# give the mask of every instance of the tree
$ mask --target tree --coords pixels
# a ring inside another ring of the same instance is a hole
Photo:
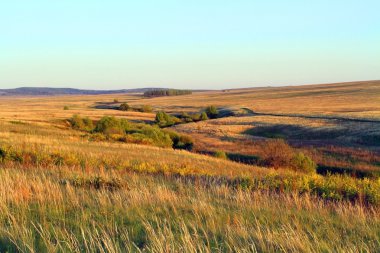
[[[183,95],[192,94],[192,92],[191,90],[187,90],[169,89],[153,89],[155,90],[151,90],[144,92],[144,96],[147,97],[164,96],[174,96]]]

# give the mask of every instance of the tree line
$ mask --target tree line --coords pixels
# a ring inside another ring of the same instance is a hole
[[[168,96],[175,96],[192,94],[192,91],[190,90],[169,89],[154,89],[156,90],[151,90],[144,92],[144,96],[147,97]]]

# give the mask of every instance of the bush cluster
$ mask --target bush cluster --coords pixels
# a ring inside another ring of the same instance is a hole
[[[188,151],[192,150],[193,146],[193,141],[190,136],[186,135],[181,135],[176,132],[167,130],[165,130],[165,133],[169,134],[170,137],[173,142],[173,148],[179,149],[190,150]]]
[[[143,123],[132,123],[124,119],[119,119],[114,117],[106,116],[100,119],[96,124],[88,118],[82,118],[75,114],[70,121],[73,129],[85,131],[89,133],[89,139],[93,141],[101,141],[110,140],[124,142],[159,146],[160,147],[171,147],[177,149],[182,149],[191,150],[193,146],[193,142],[190,137],[171,131],[165,131],[157,126],[153,126]]]
[[[207,112],[198,113],[194,113],[190,114],[185,112],[178,116],[178,117],[170,115],[162,111],[161,111],[156,114],[155,122],[158,126],[163,127],[168,127],[172,126],[176,124],[188,123],[202,121],[207,120],[209,119],[207,114],[205,113]]]
[[[156,90],[151,90],[144,92],[144,96],[147,97],[168,96],[172,96],[185,95],[192,94],[192,91],[190,90],[169,89],[154,89]]]
[[[119,107],[118,109],[122,111],[130,111],[147,112],[151,112],[153,111],[153,107],[149,105],[142,105],[138,107],[132,107],[127,103],[122,103]]]
[[[212,106],[214,105],[210,106],[205,109],[205,113],[207,114],[208,118],[214,119],[218,117],[219,113],[218,109],[214,106]]]
[[[78,115],[75,115],[69,120],[72,127],[73,128],[77,130],[87,131],[91,131],[94,129],[94,125],[92,120],[87,117],[83,118]]]
[[[289,168],[298,171],[309,173],[315,173],[317,166],[313,160],[305,154],[298,152],[289,145],[282,139],[276,139],[272,140],[269,140],[262,143],[260,145],[259,153],[261,165],[268,167],[272,167],[276,169],[281,168]]]
[[[172,116],[162,111],[158,111],[160,112],[157,112],[155,119],[156,124],[160,127],[167,127],[172,126],[174,125],[182,122],[180,119],[174,116]]]

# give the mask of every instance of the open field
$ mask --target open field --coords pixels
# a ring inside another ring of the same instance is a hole
[[[380,136],[380,81],[274,88],[263,88],[200,92],[182,96],[145,98],[140,94],[128,94],[40,97],[0,97],[0,216],[0,252],[272,252],[377,252],[380,248]],[[154,123],[156,113],[161,110],[173,114],[200,112],[210,105],[216,105],[222,114],[220,118],[176,125],[162,130],[149,125],[155,134],[165,130],[172,130],[189,135],[195,143],[191,150],[176,150],[172,148],[133,144],[111,132],[98,132],[73,129],[71,118],[76,114],[89,118],[94,130],[103,116],[113,116],[135,122]],[[310,172],[297,170],[287,164],[278,166],[266,163],[263,156],[266,146],[272,147],[279,157],[285,153],[310,157],[320,170]],[[153,112],[120,111],[114,108],[125,102],[134,107],[151,104]],[[277,151],[276,144],[286,149]],[[90,139],[96,135],[101,139]],[[277,140],[286,140],[289,144]]]
[[[328,85],[293,86],[277,88],[256,88],[224,91],[196,92],[191,95],[167,97],[144,98],[139,94],[126,94],[71,96],[41,97],[0,97],[1,112],[0,117],[4,120],[20,120],[41,122],[57,119],[66,119],[76,113],[98,118],[106,114],[130,118],[130,119],[153,120],[155,116],[133,112],[123,112],[104,109],[95,109],[121,104],[112,102],[115,98],[122,102],[127,102],[131,105],[152,105],[157,110],[163,110],[176,113],[184,111],[192,112],[200,110],[209,105],[236,110],[247,108],[255,112],[295,115],[330,116],[365,119],[380,119],[380,81],[370,81],[368,82],[347,83]],[[68,106],[70,110],[64,111],[63,106]]]

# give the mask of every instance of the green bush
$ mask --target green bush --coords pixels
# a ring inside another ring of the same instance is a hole
[[[296,170],[308,173],[315,173],[317,168],[317,166],[315,162],[312,159],[301,152],[299,152],[294,155],[291,161],[291,167]]]
[[[68,106],[64,106],[63,110],[69,110],[69,107]]]
[[[148,112],[146,113],[153,112],[153,110],[152,106],[148,105],[142,105],[141,108],[142,113],[143,112]]]
[[[131,110],[131,108],[127,103],[123,103],[119,106],[119,110],[123,111],[127,111]]]
[[[83,118],[78,115],[75,115],[69,120],[71,125],[73,129],[84,131],[93,131],[94,128],[93,121],[87,117],[85,118]]]
[[[227,160],[228,159],[227,154],[223,151],[217,151],[215,152],[214,152],[213,156],[217,158],[223,159]]]
[[[202,112],[200,118],[201,121],[204,121],[209,119],[206,112]]]
[[[158,112],[157,112],[156,116],[155,121],[158,125],[158,126],[162,127],[166,127],[173,126],[173,125],[181,122],[181,120],[162,111]]]
[[[105,116],[97,123],[94,131],[100,133],[107,134],[105,135],[116,134],[125,134],[129,127],[129,124],[127,120],[123,119],[117,119],[114,117]]]
[[[192,117],[192,115],[191,117],[188,113],[184,112],[182,113],[180,118],[181,118],[183,122],[188,123],[189,123],[194,121]]]
[[[160,128],[152,126],[146,125],[145,125],[141,128],[140,133],[142,134],[147,138],[151,139],[156,146],[165,147],[171,147],[173,146],[173,142],[169,135],[162,131]]]
[[[199,113],[195,113],[191,115],[192,120],[195,122],[197,122],[201,120],[201,114]]]
[[[216,107],[214,106],[211,106],[207,107],[205,111],[208,117],[209,118],[214,119],[218,117],[219,113]]]
[[[131,123],[124,119],[118,119],[114,117],[105,116],[97,122],[95,128],[93,125],[93,121],[87,118],[82,118],[76,115],[75,114],[71,120],[72,126],[75,129],[85,130],[90,133],[88,136],[90,141],[103,141],[108,140],[124,142],[159,146],[160,147],[172,147],[176,149],[182,149],[191,150],[193,146],[193,140],[188,136],[179,134],[173,131],[164,130],[155,125],[150,125],[143,123]]]
[[[187,135],[183,135],[171,130],[164,130],[170,137],[173,142],[173,148],[176,149],[192,150],[193,146],[193,141],[191,137]]]

